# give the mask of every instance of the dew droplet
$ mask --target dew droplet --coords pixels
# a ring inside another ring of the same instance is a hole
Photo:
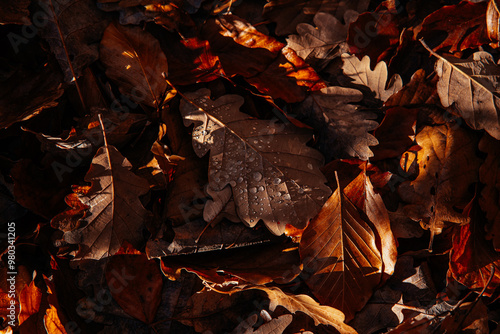
[[[259,172],[255,172],[253,173],[253,177],[256,181],[260,181],[262,178],[262,174]]]
[[[291,198],[290,194],[286,193],[288,194],[284,194],[283,197],[284,200],[290,200]]]
[[[262,186],[259,186],[258,190],[261,192],[262,192],[266,189]]]
[[[280,184],[281,180],[280,178],[276,178],[273,180],[273,184],[276,185]]]
[[[299,188],[298,191],[299,194],[303,194],[304,193],[304,189],[303,188]]]
[[[255,194],[257,192],[257,188],[255,187],[253,187],[249,189],[250,193]]]
[[[243,182],[243,178],[242,177],[238,177],[237,182],[239,183]]]
[[[250,156],[248,159],[249,162],[253,162],[255,159],[255,157],[254,156]]]
[[[307,166],[311,171],[313,169],[313,165],[310,163],[308,163]]]
[[[207,135],[209,132],[210,131],[204,130],[202,131],[202,135]]]

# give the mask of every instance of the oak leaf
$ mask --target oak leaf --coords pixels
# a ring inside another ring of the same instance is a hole
[[[305,118],[304,122],[318,130],[320,135],[319,142],[319,146],[325,155],[327,160],[334,158],[345,158],[354,157],[366,160],[373,155],[369,147],[377,144],[379,142],[368,131],[374,130],[378,124],[372,120],[375,116],[373,113],[358,111],[356,107],[353,103],[361,101],[363,96],[361,92],[357,90],[349,88],[332,86],[311,94],[298,108],[299,115]]]
[[[63,239],[70,244],[76,244],[80,246],[75,258],[84,259],[99,259],[113,255],[119,250],[125,240],[137,248],[141,246],[142,238],[142,231],[148,219],[150,214],[142,205],[139,196],[146,194],[149,190],[148,182],[131,172],[132,165],[115,147],[106,144],[98,150],[92,161],[91,166],[85,177],[85,182],[91,182],[90,186],[73,187],[74,193],[66,196],[66,202],[76,208],[81,207],[76,213],[70,209],[52,218],[51,225],[64,231]]]
[[[451,107],[463,117],[468,124],[474,129],[479,130],[483,129],[496,139],[500,139],[500,98],[497,96],[500,89],[498,82],[498,77],[500,74],[500,67],[495,63],[491,54],[483,51],[478,51],[466,60],[442,56],[438,56],[439,58],[436,63],[435,70],[440,78],[437,84],[438,93],[441,101],[444,107]]]
[[[433,236],[440,233],[446,222],[465,224],[469,222],[469,218],[459,212],[471,199],[468,189],[470,185],[478,180],[477,171],[480,164],[480,159],[476,157],[475,152],[477,141],[475,134],[451,124],[423,128],[416,136],[417,143],[422,149],[417,152],[417,159],[419,167],[418,177],[413,181],[405,181],[399,186],[398,190],[401,197],[407,204],[404,209],[408,216],[416,221],[421,221],[421,225],[431,230],[431,245]]]
[[[282,315],[277,318],[274,318],[267,322],[263,324],[256,329],[252,327],[256,325],[259,317],[257,314],[253,314],[237,326],[230,334],[280,334],[284,332],[284,331],[293,320],[293,316],[288,314]]]
[[[306,23],[299,23],[296,28],[298,35],[290,35],[287,39],[287,45],[292,49],[303,59],[310,65],[317,70],[323,70],[332,60],[340,55],[340,44],[344,42],[347,36],[347,28],[350,20],[353,20],[356,13],[349,10],[346,14],[346,23],[345,25],[338,19],[327,13],[319,12],[314,16],[313,21],[316,27]]]
[[[372,71],[370,65],[370,58],[366,55],[361,61],[355,56],[347,54],[342,54],[343,66],[342,68],[345,75],[352,80],[352,84],[360,85],[366,87],[374,94],[376,98],[384,102],[392,95],[402,88],[403,84],[400,76],[396,74],[387,83],[388,75],[387,65],[383,62],[379,62]]]
[[[254,119],[239,111],[244,99],[236,95],[225,95],[213,102],[210,98],[210,90],[201,89],[194,93],[184,95],[189,102],[182,101],[180,108],[186,126],[195,124],[193,131],[193,146],[197,155],[202,157],[210,150],[209,175],[209,184],[212,189],[219,191],[231,184],[238,215],[242,221],[253,228],[261,218],[273,234],[280,235],[284,232],[287,223],[301,228],[315,215],[330,192],[329,188],[324,184],[326,180],[319,170],[323,162],[322,154],[304,144],[310,139],[310,132],[306,129],[298,128],[290,124],[277,124],[273,121]]]
[[[135,102],[142,103],[152,107],[157,107],[163,102],[161,98],[167,89],[167,83],[162,77],[163,72],[168,73],[168,68],[167,59],[160,46],[159,42],[151,35],[138,27],[128,27],[111,23],[106,29],[100,44],[100,59],[106,68],[106,75],[111,79],[116,82],[122,93],[132,97]]]
[[[374,288],[381,282],[383,261],[376,244],[376,237],[371,227],[361,216],[356,208],[338,186],[316,217],[312,220],[303,233],[299,246],[299,251],[304,267],[304,271],[307,275],[305,279],[306,283],[321,303],[334,307],[345,313],[347,321],[351,320],[356,312],[363,308],[370,297]]]

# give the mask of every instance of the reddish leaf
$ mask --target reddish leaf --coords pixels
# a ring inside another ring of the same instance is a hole
[[[163,282],[161,272],[157,263],[153,260],[148,260],[146,255],[116,255],[111,258],[106,266],[105,271],[106,281],[112,296],[123,309],[128,314],[145,323],[150,324],[153,322],[158,308],[161,302]]]
[[[470,48],[475,48],[479,46],[490,42],[487,32],[486,25],[486,11],[488,6],[487,2],[480,2],[474,3],[467,1],[463,1],[456,5],[446,6],[438,10],[426,17],[422,24],[422,29],[416,38],[423,38],[429,45],[433,46],[434,50],[439,50],[448,47],[450,52],[461,51]],[[432,43],[435,35],[439,36],[439,32],[447,32],[447,37],[441,42]]]

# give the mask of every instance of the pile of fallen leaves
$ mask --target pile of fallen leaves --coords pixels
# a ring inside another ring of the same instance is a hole
[[[338,333],[500,333],[500,128],[499,1],[407,0],[247,0],[243,1],[183,0],[8,0],[0,1],[0,224],[2,228],[0,299],[1,333]],[[11,300],[15,305],[15,320],[9,318]],[[15,271],[15,292],[7,280]]]

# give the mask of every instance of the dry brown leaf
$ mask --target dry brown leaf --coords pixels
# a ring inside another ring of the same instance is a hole
[[[299,248],[300,254],[304,267],[304,271],[307,275],[304,280],[321,303],[335,307],[345,313],[347,321],[351,320],[356,312],[362,309],[372,294],[373,290],[381,281],[383,264],[380,252],[377,248],[375,235],[371,227],[361,217],[356,208],[338,187],[325,204],[318,215],[312,220],[303,233]]]
[[[114,300],[121,306],[126,313],[148,324],[152,324],[161,301],[163,284],[161,271],[155,260],[148,260],[147,256],[143,254],[141,255],[116,255],[112,257],[106,265],[105,272],[106,281]]]
[[[466,60],[436,55],[439,59],[436,63],[435,70],[440,78],[437,84],[437,88],[440,99],[444,107],[452,107],[464,118],[468,125],[477,130],[483,129],[496,139],[500,139],[500,99],[498,96],[500,89],[498,81],[498,76],[500,76],[500,67],[495,63],[492,55],[484,51],[480,51],[475,53]]]
[[[393,274],[397,256],[397,244],[391,229],[389,215],[381,196],[375,192],[371,182],[365,171],[362,171],[356,179],[351,182],[348,186],[344,188],[344,193],[356,207],[365,213],[367,217],[374,226],[377,237],[377,246],[380,252],[383,263],[383,271],[388,277]]]
[[[253,327],[257,322],[259,318],[257,314],[253,314],[237,326],[230,334],[280,334],[284,332],[284,331],[293,320],[293,316],[288,314],[283,315],[278,317],[279,318],[274,318],[255,329]]]
[[[373,135],[367,132],[373,130],[379,125],[371,119],[375,118],[375,114],[357,111],[355,106],[352,103],[361,101],[363,97],[361,92],[355,89],[340,87],[329,87],[317,92],[313,93],[300,105],[298,109],[300,116],[305,118],[305,122],[314,127],[320,134],[319,142],[320,148],[325,155],[327,160],[335,158],[345,158],[354,157],[366,160],[373,155],[369,147],[377,144],[378,142]]]
[[[84,259],[99,259],[113,255],[119,250],[125,240],[138,249],[143,241],[142,231],[149,217],[150,213],[142,205],[139,196],[146,194],[149,190],[148,182],[144,179],[137,176],[130,171],[132,165],[115,147],[106,145],[100,148],[94,157],[90,168],[85,177],[85,182],[90,182],[91,186],[74,187],[74,193],[67,196],[66,200],[67,204],[76,203],[86,209],[76,213],[70,209],[52,218],[51,225],[64,231],[63,239],[70,244],[78,244],[80,249],[75,258]]]
[[[403,85],[401,77],[397,74],[391,77],[388,83],[388,72],[386,62],[378,62],[373,71],[371,70],[370,63],[370,59],[367,55],[360,61],[356,56],[347,54],[346,53],[342,55],[344,75],[351,79],[353,84],[360,85],[369,89],[374,94],[376,98],[384,102],[391,96],[401,89]]]
[[[255,119],[239,111],[244,99],[236,95],[225,95],[213,102],[210,98],[210,90],[201,89],[194,93],[187,93],[185,97],[189,102],[182,101],[180,108],[184,118],[184,124],[188,126],[194,123],[193,136],[193,146],[197,155],[204,156],[210,149],[209,176],[209,184],[212,189],[219,191],[231,184],[238,215],[242,221],[253,228],[261,218],[273,234],[280,235],[284,232],[287,223],[301,228],[317,213],[330,190],[324,183],[326,181],[319,169],[323,162],[322,154],[304,145],[310,138],[310,133],[307,129],[298,128],[290,124],[278,124],[273,121]]]
[[[128,27],[111,23],[105,31],[100,46],[100,60],[106,67],[106,75],[111,79],[116,82],[122,93],[131,97],[135,102],[142,103],[152,107],[157,107],[163,102],[161,98],[167,89],[167,83],[162,77],[162,73],[168,73],[168,68],[167,59],[160,46],[159,42],[150,34],[138,27]]]
[[[497,153],[500,152],[500,142],[485,134],[479,143],[479,148],[482,152],[487,153],[486,159],[479,169],[479,175],[480,181],[485,185],[481,193],[481,197],[478,199],[482,209],[486,214],[489,223],[485,226],[487,233],[487,238],[492,239],[495,250],[500,251],[500,173],[500,158]]]
[[[103,32],[107,25],[107,20],[103,14],[96,6],[95,0],[50,0],[46,2],[37,3],[44,8],[40,9],[47,14],[48,19],[48,23],[39,27],[41,35],[48,42],[53,53],[59,62],[64,74],[64,80],[69,82],[79,77],[82,73],[83,69],[99,58],[98,49],[98,45]]]
[[[435,75],[430,78],[426,76],[425,70],[419,68],[412,76],[410,82],[405,85],[398,92],[394,94],[385,102],[384,106],[394,107],[398,107],[410,105],[427,104],[437,104],[439,100],[436,89],[438,77]]]
[[[301,23],[310,23],[317,12],[321,12],[328,13],[334,16],[339,20],[343,19],[345,12],[351,10],[361,13],[368,9],[369,0],[355,0],[351,1],[331,0],[333,1],[317,0],[308,1],[300,0],[270,0],[264,7],[264,17],[268,18],[277,23],[276,34],[281,35],[287,35],[295,33],[297,25]]]
[[[306,23],[299,23],[296,28],[298,35],[290,35],[287,39],[288,46],[292,49],[303,59],[310,65],[314,67],[317,71],[325,68],[332,60],[340,55],[340,50],[339,45],[344,42],[347,36],[347,29],[349,22],[355,20],[356,13],[349,10],[345,15],[345,24],[330,14],[322,12],[319,12],[314,16],[313,21],[316,27]]]
[[[413,181],[406,181],[401,184],[398,189],[401,198],[408,203],[404,208],[407,215],[415,221],[421,221],[421,225],[431,230],[431,245],[433,236],[440,233],[446,222],[465,224],[469,222],[468,216],[459,213],[473,196],[469,192],[469,186],[478,180],[477,171],[481,161],[475,154],[477,140],[476,135],[450,123],[445,125],[424,127],[417,135],[416,139],[417,143],[422,149],[417,152],[417,158],[419,169],[418,177]]]
[[[49,61],[45,66],[38,71],[32,71],[21,67],[13,71],[4,79],[0,82],[0,128],[6,128],[17,122],[28,119],[36,115],[44,109],[54,107],[58,104],[57,100],[64,92],[60,83],[62,77],[57,68],[57,64]]]
[[[31,1],[29,0],[21,0],[13,2],[6,0],[2,0],[0,3],[0,23],[4,25],[7,24],[11,24],[30,25],[31,23],[29,16],[30,14],[28,7]]]

